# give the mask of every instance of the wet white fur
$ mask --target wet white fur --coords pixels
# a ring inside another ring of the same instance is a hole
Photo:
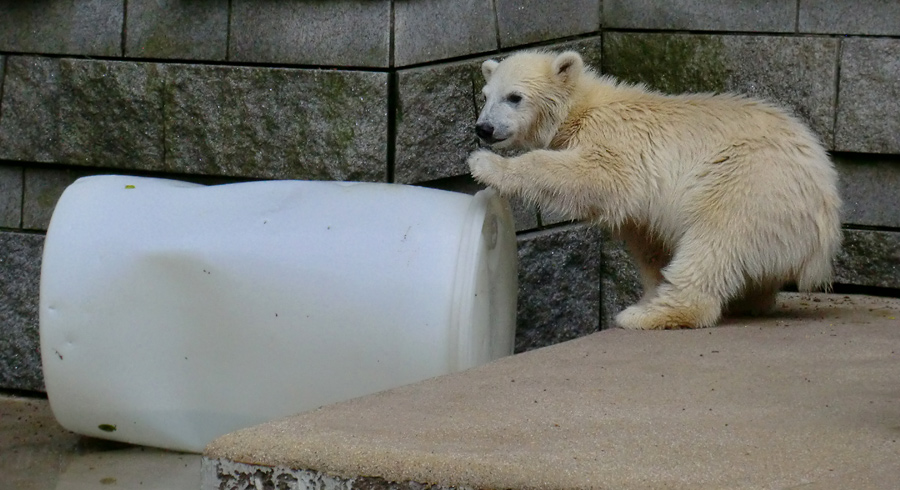
[[[762,101],[731,94],[665,95],[594,74],[576,53],[522,52],[498,62],[490,60],[483,63],[485,104],[478,120],[490,122],[510,137],[498,146],[531,150],[510,159],[482,149],[471,154],[468,162],[474,178],[506,194],[520,196],[574,219],[585,219],[610,228],[625,241],[639,267],[645,294],[640,302],[622,311],[615,319],[620,326],[633,329],[704,327],[716,324],[725,308],[738,312],[761,313],[772,307],[777,290],[786,283],[795,283],[803,291],[829,286],[833,260],[840,243],[840,204],[834,167],[815,135],[797,119]],[[524,98],[517,104],[508,103],[507,95],[514,91]]]

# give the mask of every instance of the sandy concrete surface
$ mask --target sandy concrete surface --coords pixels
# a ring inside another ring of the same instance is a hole
[[[486,366],[335,405],[225,435],[208,446],[204,466],[236,463],[248,468],[278,467],[281,473],[308,469],[341,481],[362,477],[381,481],[488,489],[707,488],[900,489],[900,300],[860,296],[782,294],[775,315],[760,319],[730,319],[718,328],[688,331],[633,332],[616,329],[497,361]],[[216,476],[214,468],[204,468],[206,474]]]

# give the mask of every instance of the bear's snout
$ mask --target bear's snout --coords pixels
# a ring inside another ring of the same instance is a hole
[[[491,142],[493,139],[494,128],[493,125],[487,122],[480,122],[476,124],[475,129],[476,135],[481,139],[487,142]]]

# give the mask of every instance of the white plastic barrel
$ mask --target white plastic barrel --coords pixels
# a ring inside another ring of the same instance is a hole
[[[517,289],[515,235],[508,204],[491,190],[469,195],[402,185],[295,181],[276,181],[204,186],[169,180],[124,176],[98,176],[79,179],[64,192],[55,209],[44,246],[40,298],[40,333],[44,378],[51,407],[60,425],[79,434],[198,453],[213,438],[240,428],[358,396],[473,367],[512,353]]]

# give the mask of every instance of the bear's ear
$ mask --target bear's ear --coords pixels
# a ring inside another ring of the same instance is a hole
[[[485,81],[489,81],[494,71],[499,64],[498,62],[492,59],[484,61],[481,67],[482,71]]]
[[[569,82],[574,80],[583,72],[584,66],[582,58],[577,52],[571,51],[567,51],[558,55],[552,63],[552,68],[554,75],[558,77],[565,82]]]

